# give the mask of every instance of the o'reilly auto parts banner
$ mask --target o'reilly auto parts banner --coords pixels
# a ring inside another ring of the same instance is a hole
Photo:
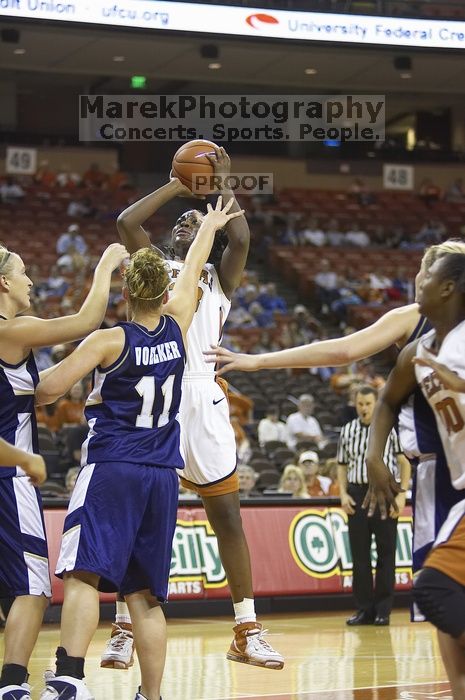
[[[266,9],[234,7],[146,0],[0,0],[0,15],[16,18],[52,20],[163,30],[169,30],[254,37],[264,37],[289,40],[334,42],[345,43],[453,49],[465,48],[465,22],[434,20],[287,11],[271,11]]]
[[[350,592],[352,584],[352,560],[348,538],[347,515],[339,508],[282,506],[259,507],[247,506],[242,509],[242,517],[252,557],[254,589],[257,596],[285,596]],[[173,544],[170,583],[170,599],[212,599],[229,597],[229,589],[219,555],[217,541],[202,509],[197,507],[179,508],[177,526]],[[396,589],[410,589],[412,579],[411,568],[412,517],[410,508],[406,508],[398,523],[396,563]],[[63,599],[63,582],[52,575],[58,555],[65,510],[46,510],[45,518],[49,547],[54,603],[61,603]],[[114,596],[103,595],[102,600],[109,600]],[[375,547],[373,553],[373,565],[376,560]]]

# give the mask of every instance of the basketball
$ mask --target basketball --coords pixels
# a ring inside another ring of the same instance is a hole
[[[214,174],[214,168],[206,156],[215,154],[215,150],[216,144],[206,140],[193,140],[182,145],[174,155],[172,163],[172,174],[191,190],[195,189],[195,193],[204,195],[210,194],[213,190],[207,182],[197,181],[197,176],[209,176]]]

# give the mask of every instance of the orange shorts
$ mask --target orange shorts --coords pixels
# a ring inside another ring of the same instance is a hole
[[[202,497],[212,497],[237,492],[239,489],[239,481],[237,471],[236,469],[231,475],[220,481],[202,486],[197,485],[187,480],[180,476],[180,483],[186,488],[193,491]]]
[[[465,587],[465,499],[453,506],[449,514],[436,539],[434,546],[425,562],[425,567],[431,567],[440,571]]]

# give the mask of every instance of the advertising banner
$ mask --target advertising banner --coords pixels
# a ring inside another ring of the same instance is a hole
[[[371,16],[363,15],[304,12],[214,5],[210,4],[140,0],[95,0],[91,3],[86,0],[0,0],[0,16],[38,20],[59,21],[149,29],[182,31],[206,34],[305,41],[316,41],[372,45],[386,45],[448,49],[465,49],[465,22],[445,20]]]
[[[352,591],[352,560],[348,536],[347,515],[338,507],[258,506],[242,508],[242,517],[252,559],[255,596],[282,596],[341,593]],[[179,508],[177,526],[173,543],[170,582],[170,600],[185,599],[214,599],[230,597],[226,577],[219,555],[217,541],[201,507]],[[410,508],[406,508],[399,519],[397,537],[396,568],[396,589],[409,589],[412,581],[411,564],[412,519]],[[65,514],[65,510],[45,510],[45,519],[49,545],[51,571],[54,572]],[[52,575],[53,603],[61,603],[63,599],[63,582]],[[104,601],[112,600],[114,595],[101,595]],[[373,544],[373,566],[376,561],[376,550]]]

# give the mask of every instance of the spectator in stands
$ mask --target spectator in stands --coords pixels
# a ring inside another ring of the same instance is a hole
[[[286,422],[287,438],[287,444],[290,449],[294,449],[299,441],[306,440],[315,442],[318,445],[324,443],[324,437],[318,420],[313,416],[314,406],[314,397],[309,394],[303,394],[299,397],[298,404],[298,411],[289,415]]]
[[[426,245],[433,245],[441,243],[446,238],[447,234],[445,226],[439,220],[429,219],[416,235],[414,240],[419,243]]]
[[[236,450],[238,462],[240,465],[248,462],[252,453],[250,443],[243,428],[238,418],[233,415],[230,419],[234,432],[236,443]]]
[[[279,441],[286,442],[287,433],[286,432],[286,426],[283,422],[279,420],[279,413],[277,405],[270,405],[266,412],[266,416],[259,421],[258,428],[258,439],[260,447],[265,447],[268,442],[273,441]]]
[[[83,183],[86,187],[95,188],[102,188],[106,184],[108,180],[108,176],[102,171],[97,163],[92,163],[87,171],[83,174]]]
[[[250,314],[255,322],[256,326],[260,328],[269,328],[273,326],[274,322],[273,313],[270,311],[265,311],[261,305],[258,301],[253,301],[250,305],[248,310]]]
[[[296,346],[303,345],[309,342],[314,338],[314,334],[304,327],[300,327],[298,322],[295,318],[283,324],[279,333],[279,341],[282,347]]]
[[[330,477],[331,482],[328,491],[327,495],[333,497],[340,498],[340,488],[338,478],[338,463],[336,458],[331,458],[326,460],[325,466],[325,470],[328,477]]]
[[[435,203],[441,198],[441,191],[440,187],[434,184],[430,178],[425,178],[422,182],[419,189],[418,197],[424,202],[426,206],[431,207]]]
[[[349,189],[349,194],[357,201],[360,206],[367,206],[376,202],[376,198],[373,192],[372,193],[362,179],[358,178],[353,181],[353,182]]]
[[[278,342],[279,336],[279,330],[273,328],[269,330],[264,329],[261,333],[259,340],[250,347],[249,352],[254,354],[282,349],[288,346],[287,344],[282,344]],[[222,344],[224,346],[224,336]]]
[[[409,301],[409,295],[411,290],[413,293],[412,283],[404,267],[398,267],[392,281],[392,285],[388,292],[389,299]]]
[[[329,312],[330,306],[334,301],[340,297],[339,288],[339,277],[337,273],[331,269],[330,262],[326,259],[322,259],[320,263],[320,271],[313,277],[316,289],[316,293],[321,313],[326,316]]]
[[[36,184],[46,187],[50,188],[54,186],[56,182],[56,174],[49,166],[49,162],[45,160],[41,162],[39,168],[34,176],[34,180]]]
[[[7,204],[15,204],[24,199],[25,193],[22,187],[11,177],[7,177],[4,183],[0,183],[0,202]]]
[[[242,306],[248,310],[249,310],[251,304],[258,300],[259,292],[258,285],[249,283],[240,288],[239,300]]]
[[[78,173],[74,172],[70,172],[69,165],[62,165],[60,172],[56,176],[56,184],[61,187],[66,188],[73,188],[79,186],[81,183],[81,177]]]
[[[388,232],[387,231],[386,245],[392,248],[397,248],[400,246],[406,235],[404,228],[401,224],[393,224]]]
[[[58,402],[54,417],[55,430],[58,431],[65,426],[73,426],[82,425],[86,423],[84,414],[85,402],[84,392],[82,383],[78,382],[73,386],[69,392],[68,398],[63,398]]]
[[[331,310],[341,329],[346,327],[348,307],[362,304],[362,300],[358,293],[354,289],[352,283],[347,278],[343,278],[340,283],[341,285],[339,289],[339,298],[332,302],[331,306]]]
[[[326,234],[327,242],[330,246],[340,246],[344,245],[345,241],[345,234],[341,232],[340,227],[336,219],[331,219],[328,223]]]
[[[233,297],[231,304],[231,310],[226,321],[225,328],[229,329],[234,328],[252,328],[257,327],[256,321],[246,308],[240,304],[239,300]]]
[[[357,247],[364,248],[370,246],[370,239],[367,233],[361,229],[359,224],[355,221],[346,233],[345,240],[348,245],[353,245]]]
[[[383,292],[392,287],[392,279],[387,275],[385,270],[382,268],[369,273],[369,282],[371,290],[379,290]]]
[[[379,391],[385,386],[385,379],[381,375],[377,374],[373,363],[368,359],[361,360],[356,363],[356,370],[361,378],[362,384],[372,387],[378,391]]]
[[[299,465],[303,471],[307,488],[308,495],[312,497],[323,497],[327,495],[331,482],[330,478],[320,475],[319,471],[320,469],[319,457],[316,451],[309,450],[303,452],[300,456],[298,462]]]
[[[60,235],[57,241],[56,250],[60,256],[67,254],[71,247],[81,255],[85,256],[87,249],[87,245],[83,237],[80,233],[80,229],[79,224],[71,224],[66,231]]]
[[[266,311],[287,313],[287,305],[283,297],[277,295],[276,287],[275,283],[268,283],[262,287],[257,300]]]
[[[285,467],[278,486],[278,492],[285,493],[291,493],[293,498],[298,498],[305,499],[309,498],[307,491],[303,470],[300,467],[293,464],[287,464]]]
[[[297,304],[293,310],[293,319],[296,323],[299,330],[304,336],[309,338],[306,342],[311,342],[314,338],[316,333],[319,333],[321,329],[321,324],[313,317],[305,306],[301,304]]]
[[[314,218],[310,218],[303,229],[299,233],[299,240],[301,245],[309,244],[318,247],[324,246],[326,243],[326,235],[318,224],[318,221]]]
[[[253,468],[245,464],[239,465],[237,470],[239,481],[239,492],[240,498],[260,497],[261,495],[258,491],[254,490],[259,475],[255,472]]]
[[[88,196],[80,200],[77,199],[70,202],[67,209],[67,214],[70,218],[91,217],[97,213],[97,209],[92,205],[92,201]]]
[[[62,270],[60,270],[58,265],[53,265],[50,271],[50,274],[45,283],[41,289],[39,294],[40,298],[47,298],[52,296],[63,297],[68,288],[69,283],[62,274]]]
[[[112,190],[116,190],[126,188],[130,186],[129,178],[128,178],[127,174],[120,170],[118,165],[114,165],[112,170],[114,171],[108,176],[107,185],[108,189]]]
[[[72,245],[70,245],[66,253],[60,256],[57,261],[57,265],[61,273],[81,272],[86,266],[87,262],[87,258],[82,254]]]
[[[445,193],[445,200],[449,202],[465,202],[465,190],[462,178],[457,178],[447,189]]]

